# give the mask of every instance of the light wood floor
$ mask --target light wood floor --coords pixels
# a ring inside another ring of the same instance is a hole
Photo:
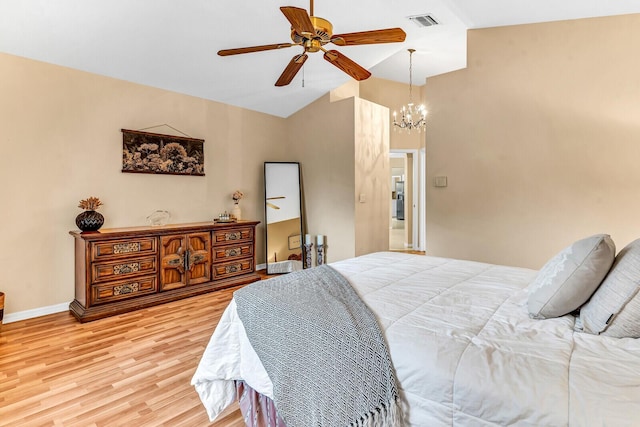
[[[0,326],[0,426],[196,426],[239,427],[244,425],[237,405],[230,407],[225,416],[215,423],[210,423],[198,396],[190,382],[206,345],[223,311],[232,296],[233,289],[195,297],[80,325],[69,313],[60,313]]]
[[[243,427],[244,423],[237,404],[231,405],[216,423],[210,423],[198,396],[190,382],[207,343],[235,289],[232,288],[92,322],[81,324],[68,312],[0,325],[0,426],[190,426]]]

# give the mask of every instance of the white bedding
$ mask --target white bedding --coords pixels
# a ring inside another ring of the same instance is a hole
[[[286,261],[271,262],[268,264],[269,274],[290,273],[290,272],[299,271],[303,269],[303,265],[302,261],[296,260],[284,260]]]
[[[526,287],[536,273],[532,270],[425,256],[386,252],[372,254],[330,264],[347,278],[378,318],[387,340],[402,392],[408,404],[406,418],[411,426],[473,426],[502,425],[535,426],[635,426],[640,425],[640,340],[603,337],[573,332],[574,317],[569,315],[557,319],[535,320],[528,318]],[[271,382],[249,343],[232,301],[222,316],[192,380],[212,421],[235,397],[234,379],[243,379],[256,391],[272,397]]]

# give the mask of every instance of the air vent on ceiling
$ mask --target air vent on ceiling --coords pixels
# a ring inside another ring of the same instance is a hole
[[[439,25],[439,23],[433,16],[428,14],[423,14],[425,15],[421,15],[409,16],[408,19],[410,20],[420,27],[428,27],[436,25]]]

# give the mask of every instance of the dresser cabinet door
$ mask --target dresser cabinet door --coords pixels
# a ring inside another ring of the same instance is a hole
[[[187,271],[187,284],[192,285],[211,281],[211,259],[210,252],[211,234],[206,231],[201,233],[195,233],[187,235],[188,249],[187,265],[185,267]]]
[[[208,231],[183,235],[174,235],[162,236],[160,242],[160,257],[161,263],[160,290],[168,290],[211,281],[211,258],[210,251],[211,235]]]
[[[185,255],[187,248],[187,237],[184,235],[169,235],[160,237],[160,291],[174,289],[186,286],[187,282],[187,278],[185,266]]]

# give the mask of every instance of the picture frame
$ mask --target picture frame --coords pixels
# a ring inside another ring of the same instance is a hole
[[[293,250],[300,249],[301,247],[301,235],[299,234],[294,234],[296,235],[289,236],[288,239],[288,248],[289,250]]]
[[[204,140],[186,137],[160,134],[135,130],[121,129],[123,135],[122,166],[122,172],[129,173],[140,173],[182,175],[204,176]]]

